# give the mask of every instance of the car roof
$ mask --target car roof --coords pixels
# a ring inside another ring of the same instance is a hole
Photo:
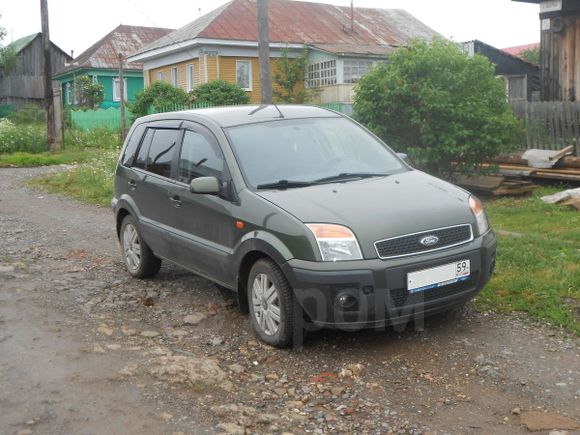
[[[213,121],[222,127],[227,127],[284,119],[319,118],[327,118],[340,117],[341,115],[331,110],[314,106],[300,105],[269,105],[265,106],[253,105],[245,105],[241,106],[228,106],[213,108],[198,109],[164,113],[151,115],[142,118],[139,120],[147,122],[171,119],[198,121],[202,118]]]

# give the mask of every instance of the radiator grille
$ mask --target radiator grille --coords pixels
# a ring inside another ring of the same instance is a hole
[[[375,247],[378,255],[381,259],[385,259],[424,253],[438,250],[469,242],[473,239],[472,229],[470,224],[464,224],[455,226],[426,231],[414,234],[406,235],[375,242]],[[420,243],[429,237],[432,243],[436,238],[438,240],[434,243],[427,245]]]

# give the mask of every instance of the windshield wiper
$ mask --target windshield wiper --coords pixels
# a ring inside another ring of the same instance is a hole
[[[316,183],[311,182],[302,181],[280,180],[277,181],[258,185],[256,189],[285,189],[294,188],[307,187]]]
[[[323,183],[336,181],[340,181],[354,179],[360,179],[376,177],[383,177],[388,176],[388,174],[380,173],[351,173],[345,172],[337,175],[322,178],[314,181],[317,183]]]

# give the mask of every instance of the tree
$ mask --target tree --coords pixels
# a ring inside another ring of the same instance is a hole
[[[198,86],[193,90],[192,95],[195,103],[219,106],[241,104],[247,104],[249,101],[249,97],[243,89],[238,85],[219,79],[221,80],[214,80]]]
[[[529,62],[536,64],[540,64],[540,47],[535,47],[537,48],[532,48],[524,51],[520,53],[519,57]]]
[[[278,102],[301,104],[307,102],[310,98],[310,94],[308,90],[304,88],[304,82],[308,60],[308,51],[306,50],[302,53],[300,57],[293,59],[289,59],[289,51],[287,47],[282,49],[282,55],[280,59],[276,60],[273,80],[276,86],[274,90],[274,96]]]
[[[166,82],[161,81],[157,81],[137,94],[135,103],[129,103],[128,107],[134,116],[139,117],[147,115],[152,108],[159,110],[158,109],[174,105],[182,105],[190,102],[190,97],[186,92],[179,88],[177,88]]]
[[[104,89],[103,85],[97,82],[93,82],[92,78],[85,76],[81,76],[76,78],[75,86],[76,88],[78,104],[81,108],[90,109],[97,109],[103,101],[104,97]]]
[[[3,46],[3,41],[7,33],[4,27],[0,27],[0,69],[7,73],[9,71],[16,66],[17,57],[14,49],[10,46]]]
[[[354,110],[358,119],[399,152],[407,153],[415,166],[435,175],[452,180],[459,173],[482,172],[482,163],[517,144],[521,140],[522,126],[512,113],[506,99],[504,81],[495,75],[495,69],[488,59],[479,55],[469,58],[457,44],[438,39],[432,42],[416,41],[392,54],[388,63],[376,66],[360,80],[355,90]]]

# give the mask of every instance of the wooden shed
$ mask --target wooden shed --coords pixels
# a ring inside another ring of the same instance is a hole
[[[43,49],[41,32],[16,40],[10,45],[15,51],[17,58],[16,65],[8,71],[0,70],[0,104],[18,107],[28,103],[34,103],[41,104],[44,98],[43,63]],[[50,50],[51,56],[51,67],[53,75],[64,66],[65,62],[70,62],[73,58],[51,42]]]
[[[515,1],[539,4],[540,8],[541,36],[541,98],[546,101],[563,100],[576,101],[580,100],[580,0],[512,0]]]
[[[540,84],[540,72],[538,66],[525,60],[512,55],[478,40],[462,43],[464,51],[472,58],[476,53],[487,57],[495,66],[497,75],[505,78],[506,84],[506,89],[509,101],[530,101],[537,100],[539,96]]]

